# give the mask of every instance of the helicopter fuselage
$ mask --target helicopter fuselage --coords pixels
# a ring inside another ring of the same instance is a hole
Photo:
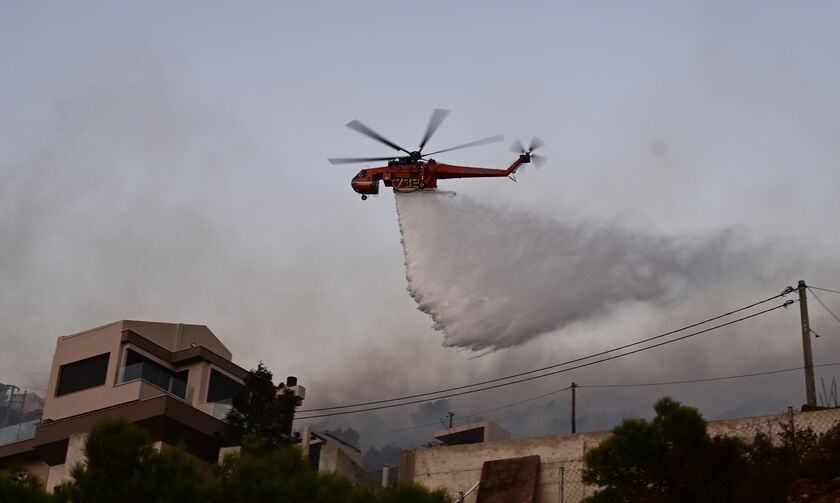
[[[492,169],[441,164],[431,159],[427,161],[404,158],[389,161],[388,166],[363,169],[351,180],[351,185],[354,191],[363,195],[375,195],[379,193],[379,181],[383,182],[386,187],[390,187],[396,192],[410,192],[421,190],[437,188],[437,179],[489,177],[511,176],[522,164],[530,162],[530,155],[522,154],[506,169]]]

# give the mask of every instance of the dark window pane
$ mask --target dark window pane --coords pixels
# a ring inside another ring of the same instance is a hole
[[[217,402],[223,400],[232,399],[241,387],[243,385],[212,368],[207,397],[207,402]]]
[[[106,377],[109,358],[109,353],[100,355],[61,366],[56,394],[58,396],[98,386],[105,384]]]
[[[127,351],[126,366],[128,366],[147,361],[147,359],[136,352],[129,349]]]
[[[126,365],[124,372],[123,382],[139,378],[173,394],[182,398],[186,397],[188,375],[189,371],[174,372],[129,349],[127,350]]]
[[[172,374],[172,386],[171,393],[177,396],[182,397],[186,397],[188,374],[188,370]]]

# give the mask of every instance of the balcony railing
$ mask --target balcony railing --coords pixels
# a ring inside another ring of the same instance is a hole
[[[142,380],[168,393],[191,403],[193,396],[193,387],[189,385],[184,381],[176,378],[171,374],[157,366],[144,362],[139,362],[119,369],[117,380],[118,384],[125,383],[137,380]]]
[[[221,420],[225,420],[228,412],[233,408],[232,402],[232,398],[230,399],[226,399],[215,402],[212,402],[212,406],[211,413],[214,417]]]
[[[0,428],[0,445],[34,438],[37,426],[40,422],[39,418],[31,420],[10,425]]]

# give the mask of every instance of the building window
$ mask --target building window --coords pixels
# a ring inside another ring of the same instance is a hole
[[[207,398],[207,402],[216,402],[226,400],[231,400],[241,387],[242,384],[214,369],[211,369],[211,373],[208,390]]]
[[[56,395],[59,396],[98,386],[105,384],[110,353],[105,353],[100,355],[60,366]]]
[[[214,403],[211,414],[218,419],[224,419],[229,411],[232,407],[232,401],[234,396],[242,386],[242,384],[214,369],[211,369],[211,374],[208,389],[207,398],[207,402]]]
[[[136,352],[129,349],[127,353],[125,367],[121,369],[118,381],[122,383],[140,379],[149,383],[180,398],[191,401],[191,394],[187,383],[188,377],[188,369],[177,373],[158,364]]]

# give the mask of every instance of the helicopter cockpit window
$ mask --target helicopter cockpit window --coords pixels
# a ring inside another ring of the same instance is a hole
[[[358,179],[364,177],[365,173],[364,171],[360,171],[359,173],[354,176],[354,179]]]

